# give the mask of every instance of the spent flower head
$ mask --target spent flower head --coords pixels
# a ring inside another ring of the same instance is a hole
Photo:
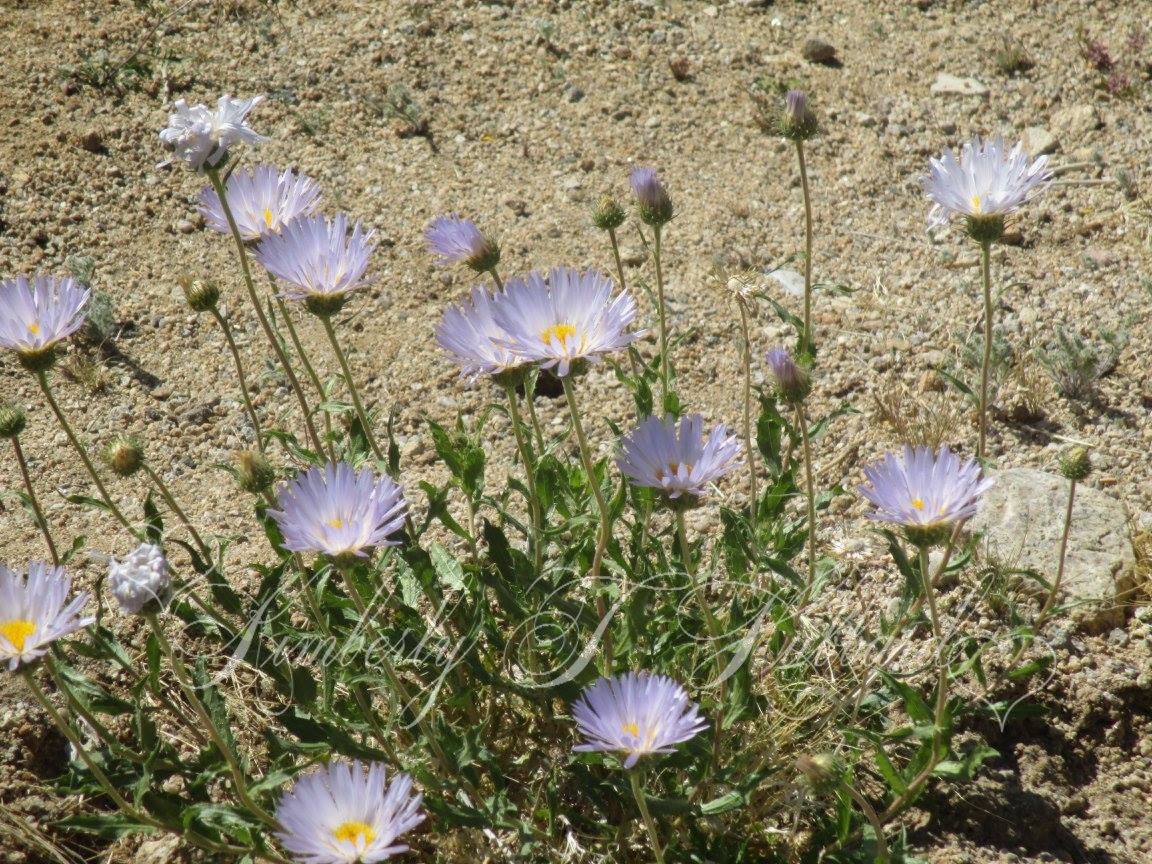
[[[625,348],[640,335],[627,330],[636,317],[636,304],[628,293],[612,294],[614,286],[610,278],[594,270],[581,271],[562,267],[552,269],[547,278],[534,271],[525,278],[509,280],[503,293],[496,295],[492,310],[494,322],[506,334],[496,342],[525,363],[536,363],[562,377],[582,368],[585,362],[597,362],[603,354]]]
[[[901,526],[911,542],[917,545],[930,545],[945,541],[958,523],[963,523],[975,514],[981,495],[995,483],[991,478],[984,478],[979,465],[972,457],[963,461],[945,446],[936,455],[930,448],[905,446],[902,458],[888,452],[880,462],[863,469],[869,485],[861,485],[857,491],[876,508],[868,518]]]
[[[993,242],[1002,236],[1006,216],[1040,193],[1050,182],[1052,175],[1047,168],[1047,155],[1030,160],[1020,142],[1007,151],[1001,136],[984,143],[978,136],[963,145],[958,159],[949,148],[940,158],[930,158],[930,171],[921,181],[927,197],[934,202],[929,214],[929,224],[944,225],[952,215],[965,217],[968,234],[979,242]]]
[[[279,174],[273,166],[261,165],[256,168],[234,172],[228,180],[226,188],[226,199],[242,238],[247,241],[256,241],[267,235],[277,233],[287,224],[298,217],[313,214],[319,205],[321,194],[320,186],[308,176],[295,174],[290,168]],[[222,234],[230,234],[230,227],[217,193],[212,187],[206,187],[200,194],[200,212],[209,227]]]
[[[171,582],[168,562],[162,548],[151,543],[142,543],[122,560],[110,559],[108,569],[108,585],[109,591],[124,611],[130,614],[139,614],[149,609],[159,609],[166,605],[170,596]]]
[[[782,400],[793,405],[802,403],[807,397],[811,388],[810,378],[806,369],[795,361],[789,351],[785,348],[777,346],[770,349],[766,355],[766,361],[776,390]]]
[[[127,477],[136,473],[144,463],[144,452],[142,444],[133,438],[125,436],[118,436],[104,449],[104,461],[115,474],[122,477]]]
[[[9,670],[14,671],[21,665],[34,661],[47,652],[51,643],[90,625],[96,619],[79,615],[88,598],[87,593],[81,593],[69,600],[71,580],[62,568],[38,562],[28,564],[26,576],[0,565],[0,663],[7,663]]]
[[[302,301],[312,313],[324,317],[336,314],[346,301],[348,293],[363,287],[366,283],[364,276],[372,250],[374,231],[364,231],[360,223],[356,222],[349,233],[347,216],[341,212],[331,219],[319,214],[297,218],[288,224],[278,233],[266,235],[256,248],[255,257],[270,274],[289,284],[280,296],[293,300]]]
[[[270,461],[260,452],[248,450],[243,450],[236,453],[236,474],[237,482],[244,491],[254,494],[260,494],[270,488],[275,481],[277,476],[276,470]]]
[[[41,371],[53,365],[57,345],[81,328],[84,323],[91,292],[71,277],[61,278],[39,274],[31,277],[20,275],[0,283],[0,346],[16,351],[22,365],[32,371]]]
[[[365,764],[355,760],[351,762],[336,761],[298,778],[292,789],[283,795],[277,805],[275,815],[282,828],[277,835],[284,848],[296,859],[307,864],[372,864],[406,851],[410,848],[398,839],[426,818],[420,810],[422,795],[414,792],[412,780],[407,774],[398,774],[389,782],[385,765],[377,762]]]
[[[741,445],[722,423],[715,427],[707,438],[703,438],[703,418],[696,414],[662,420],[654,417],[647,417],[621,439],[620,454],[616,461],[619,470],[635,484],[660,490],[669,500],[690,505],[708,494],[710,486],[726,474],[740,466]]]
[[[357,472],[345,461],[312,468],[280,486],[277,492],[277,508],[267,512],[276,522],[284,538],[284,548],[290,551],[319,553],[335,559],[364,558],[374,546],[395,545],[400,541],[388,539],[404,527],[406,503],[400,488],[389,476],[378,476],[368,467]]]
[[[673,218],[674,208],[667,189],[654,167],[634,167],[630,173],[629,180],[641,219],[646,224],[656,227],[662,226]]]
[[[442,265],[464,264],[478,273],[493,271],[500,262],[500,249],[496,242],[482,232],[473,221],[452,214],[437,216],[430,224],[425,233],[428,246],[438,257],[438,263]]]
[[[203,104],[189,105],[184,99],[176,100],[166,128],[159,133],[160,140],[172,149],[174,158],[187,162],[195,170],[200,171],[218,166],[233,146],[242,143],[254,145],[267,140],[247,126],[247,115],[266,98],[261,95],[245,100],[233,99],[227,94],[219,99],[215,110]]]
[[[524,361],[500,342],[508,336],[493,319],[493,309],[502,293],[495,296],[482,286],[474,286],[468,302],[448,306],[436,331],[437,342],[460,366],[464,376],[473,380],[483,374],[491,375],[500,383],[513,383],[524,375]]]
[[[630,672],[607,678],[600,678],[584,690],[571,707],[571,714],[585,742],[572,748],[578,752],[610,752],[622,754],[625,769],[632,769],[643,756],[675,752],[675,745],[688,741],[707,728],[708,724],[683,687],[668,676]]]

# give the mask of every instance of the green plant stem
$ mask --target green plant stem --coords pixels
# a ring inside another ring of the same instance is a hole
[[[816,573],[817,525],[814,473],[806,413],[802,404],[797,404],[796,409],[796,422],[800,430],[805,468],[805,493],[807,509],[808,530],[808,570],[806,586],[799,605],[803,606],[810,597],[815,585]]]
[[[1037,617],[1035,628],[1041,627],[1046,620],[1057,599],[1062,584],[1066,563],[1066,556],[1072,521],[1077,481],[1073,478],[1070,483],[1067,505],[1058,556],[1058,567],[1056,576],[1045,602]]]
[[[542,518],[535,480],[535,470],[530,449],[524,433],[523,421],[519,409],[515,388],[510,385],[505,387],[509,406],[510,418],[524,470],[529,499],[528,503],[532,522],[532,547],[535,577],[540,578],[543,573],[543,557],[544,547]]]
[[[642,788],[640,772],[634,769],[627,772],[633,794],[640,812],[651,843],[656,864],[664,864],[664,855],[656,824],[649,810],[644,792]]]
[[[666,403],[670,386],[670,359],[668,353],[668,333],[662,262],[662,225],[655,225],[653,229],[654,242],[653,247],[653,257],[656,276],[658,309],[660,332],[661,373],[661,393],[662,397],[661,406],[662,411]]]
[[[983,459],[986,451],[988,392],[988,385],[993,343],[993,304],[991,291],[990,258],[991,242],[982,242],[981,247],[981,260],[984,306],[984,340],[981,370],[978,423],[979,433],[977,452],[977,459]]]
[[[45,370],[37,373],[37,379],[45,397],[74,448],[78,454],[92,479],[104,503],[119,522],[137,537],[141,536],[117,505],[115,504],[85,449],[79,441],[61,408],[54,397]]]
[[[48,525],[36,495],[22,447],[19,442],[18,437],[14,436],[11,440],[14,452],[23,480],[28,497],[29,503],[34,513],[38,527],[43,535],[54,565],[59,566],[60,558]]]
[[[759,562],[758,524],[759,506],[757,468],[757,452],[753,445],[752,424],[751,338],[747,307],[744,298],[737,294],[737,304],[739,308],[742,335],[744,346],[742,354],[743,388],[743,422],[744,442],[748,461],[749,475],[751,526],[751,543],[754,559]]]
[[[384,460],[385,457],[372,432],[368,416],[364,409],[349,365],[337,338],[330,316],[321,316],[320,319],[342,370],[355,410],[369,444],[377,459]]]
[[[193,539],[205,560],[205,564],[211,564],[211,551],[195,527],[185,511],[180,506],[171,492],[158,473],[145,461],[141,466],[143,470],[157,489],[168,506],[184,525]]]
[[[488,271],[492,279],[497,290],[501,292],[504,288],[504,284],[495,266]]]
[[[697,602],[701,609],[712,644],[712,651],[717,674],[721,706],[724,702],[726,686],[722,676],[725,667],[721,651],[721,635],[718,624],[712,611],[692,556],[684,511],[679,508],[674,508],[674,513],[681,556],[686,572],[690,579]]]
[[[607,607],[601,592],[601,582],[600,575],[602,563],[611,534],[610,512],[599,483],[591,450],[586,437],[580,417],[580,411],[575,392],[575,387],[571,380],[571,376],[563,376],[562,383],[572,420],[584,468],[595,497],[600,519],[600,526],[591,569],[590,576],[598,615],[602,622],[607,614]],[[605,659],[605,675],[611,675],[613,664],[613,644],[610,626],[606,627],[604,633]]]
[[[274,298],[289,335],[291,341],[308,377],[322,402],[326,401],[326,393],[321,380],[309,358],[292,320],[292,316],[288,307],[275,291],[275,279],[270,273],[269,278],[272,285]],[[328,446],[327,450],[330,460],[335,461],[335,454],[333,448],[333,430],[329,412],[320,407],[325,427],[325,440]]]
[[[143,756],[122,744],[111,732],[74,694],[63,675],[59,673],[50,655],[43,658],[43,663],[58,691],[63,694],[68,705],[72,711],[82,717],[93,729],[101,740],[114,752],[124,756],[138,764],[142,764],[146,761]]]
[[[921,545],[919,551],[921,575],[937,650],[937,661],[939,668],[939,678],[936,690],[936,701],[934,717],[933,747],[931,764],[933,769],[941,757],[940,751],[943,735],[943,717],[946,708],[947,698],[948,664],[943,632],[935,597],[934,581],[929,571],[929,553],[927,545]]]
[[[281,830],[278,821],[252,798],[249,792],[246,778],[236,755],[220,733],[209,711],[197,694],[194,682],[183,662],[173,649],[155,613],[151,612],[144,615],[163,653],[171,665],[177,681],[200,721],[209,739],[226,762],[239,801],[246,809],[272,830]]]
[[[811,321],[812,287],[813,222],[812,207],[804,149],[802,140],[798,139],[795,142],[799,167],[805,211],[805,254],[803,331],[801,336],[800,355],[810,355],[812,350],[812,328]]]
[[[537,451],[542,457],[544,453],[545,443],[545,439],[542,427],[539,421],[535,405],[535,386],[536,378],[531,376],[525,382],[524,389],[525,391],[524,400],[527,406],[530,420],[535,436]]]
[[[249,419],[253,426],[259,453],[264,454],[264,445],[261,425],[252,402],[241,357],[229,324],[217,307],[213,306],[209,311],[220,327],[225,339],[234,362],[243,399]]]
[[[310,440],[317,453],[321,452],[323,448],[311,416],[311,412],[302,388],[276,333],[273,329],[264,312],[251,275],[246,247],[228,202],[226,190],[218,169],[207,169],[205,173],[216,192],[235,244],[245,286],[258,320],[302,408],[304,422]]]
[[[607,231],[609,238],[621,292],[627,292],[627,282],[621,256],[620,256],[618,239],[615,228],[608,228]],[[629,350],[629,360],[632,372],[634,378],[639,378],[639,373],[635,356],[631,350]]]
[[[890,854],[882,824],[875,810],[865,797],[849,783],[843,783],[844,791],[858,804],[875,833],[878,846],[878,853],[877,857],[881,864],[890,864]]]

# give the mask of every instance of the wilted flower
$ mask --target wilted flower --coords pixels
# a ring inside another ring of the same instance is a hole
[[[279,174],[272,166],[262,165],[253,169],[235,172],[228,180],[226,188],[227,201],[242,239],[252,241],[278,232],[296,217],[312,214],[319,205],[321,190],[315,181],[304,175],[298,175],[289,169]],[[208,186],[200,194],[200,212],[209,227],[222,234],[230,234],[230,228],[217,192]]]
[[[811,388],[809,376],[806,370],[796,363],[788,350],[782,347],[774,347],[767,352],[766,359],[776,389],[782,399],[791,404],[801,404],[809,393]]]
[[[430,249],[439,256],[438,263],[444,265],[463,264],[480,273],[493,270],[500,262],[500,251],[498,245],[488,237],[471,221],[452,214],[437,216],[426,230],[425,237]]]
[[[126,613],[139,614],[151,604],[159,608],[167,604],[171,583],[168,562],[161,547],[148,543],[143,543],[121,561],[110,559],[108,570],[108,589]]]
[[[629,672],[609,678],[601,678],[586,688],[570,708],[578,729],[585,737],[585,742],[573,748],[576,752],[613,752],[625,754],[623,766],[629,770],[645,755],[674,753],[675,745],[689,740],[708,727],[697,706],[679,684],[668,676]]]
[[[143,465],[144,459],[143,447],[139,442],[131,438],[120,436],[113,440],[106,448],[104,452],[104,460],[114,473],[122,477],[127,477],[133,474]]]
[[[658,489],[674,501],[684,496],[690,501],[707,495],[708,487],[724,475],[739,466],[740,445],[723,424],[716,426],[706,440],[703,439],[703,418],[698,414],[662,420],[649,416],[621,439],[621,451],[616,463],[622,473],[638,485]]]
[[[374,248],[372,241],[374,231],[365,232],[358,221],[348,233],[346,215],[341,213],[331,220],[320,214],[294,219],[279,233],[265,236],[256,249],[256,259],[273,275],[291,286],[280,295],[288,299],[303,301],[310,311],[321,316],[329,316],[336,313],[344,304],[348,293],[362,287],[369,257]]]
[[[258,144],[266,140],[246,125],[247,114],[265,100],[263,95],[246,100],[233,99],[227,94],[219,99],[215,111],[202,104],[190,106],[182,99],[176,101],[167,127],[159,133],[160,139],[173,150],[174,157],[186,162],[197,171],[218,165],[231,147],[239,143]]]
[[[805,91],[794,89],[787,93],[785,101],[785,111],[780,124],[780,132],[786,139],[803,141],[814,137],[819,131],[817,120],[809,107],[807,95]]]
[[[640,216],[645,223],[654,226],[660,226],[671,220],[674,214],[673,205],[666,188],[653,167],[636,167],[631,171],[629,181],[637,203]]]
[[[1003,139],[998,136],[992,141],[984,142],[977,136],[963,146],[958,160],[948,148],[940,159],[930,159],[930,173],[921,180],[927,196],[934,202],[929,215],[930,224],[944,225],[952,214],[966,217],[968,233],[979,242],[990,242],[999,239],[1004,229],[1004,218],[1040,192],[1053,177],[1047,167],[1047,156],[1040,156],[1032,162],[1019,142],[1006,154]]]
[[[276,470],[268,459],[261,453],[249,450],[243,450],[236,453],[236,475],[238,483],[243,490],[255,494],[259,494],[270,488],[276,478]]]
[[[419,809],[423,795],[414,792],[411,777],[400,773],[388,783],[385,765],[375,762],[364,765],[357,760],[351,762],[333,762],[298,779],[292,789],[283,795],[277,806],[275,815],[283,830],[276,832],[280,842],[289,853],[306,864],[373,864],[408,850],[408,845],[396,841],[425,819]]]
[[[477,286],[472,289],[469,303],[450,305],[445,311],[443,318],[436,331],[437,343],[460,365],[464,376],[474,379],[483,373],[499,378],[508,374],[517,375],[525,362],[496,340],[507,340],[507,335],[493,319],[493,308],[497,301],[485,287]]]
[[[905,446],[902,460],[889,452],[882,461],[865,469],[864,473],[871,486],[859,486],[859,493],[876,507],[870,518],[903,526],[911,541],[920,545],[935,543],[947,538],[957,523],[963,522],[975,515],[980,497],[995,482],[990,478],[982,478],[980,465],[972,457],[963,462],[945,446],[936,455],[930,448]]]
[[[322,468],[314,467],[281,486],[277,493],[278,510],[269,510],[268,514],[275,520],[284,537],[284,548],[290,551],[319,553],[335,558],[350,556],[366,557],[369,549],[382,545],[397,545],[388,537],[403,528],[406,503],[400,488],[390,477],[377,475],[367,467],[357,473],[347,462],[329,463]]]
[[[79,285],[70,277],[60,278],[43,275],[29,276],[20,275],[0,283],[0,346],[16,351],[22,364],[31,371],[40,371],[50,367],[54,361],[56,345],[78,330],[84,323],[91,290]]]
[[[70,601],[71,580],[60,567],[36,562],[28,564],[27,577],[0,564],[0,662],[6,662],[10,671],[14,671],[22,664],[30,663],[45,654],[52,642],[90,625],[95,619],[78,615],[88,598],[86,593],[79,594]]]
[[[613,281],[595,270],[581,271],[568,268],[554,268],[546,279],[535,270],[524,279],[509,280],[504,292],[496,296],[492,311],[494,323],[507,334],[496,341],[525,362],[537,363],[564,378],[579,361],[597,362],[602,354],[625,348],[639,336],[626,330],[636,317],[636,304],[626,292],[612,297]]]

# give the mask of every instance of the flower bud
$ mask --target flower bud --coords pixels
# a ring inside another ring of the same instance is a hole
[[[818,134],[819,128],[816,118],[809,108],[807,95],[805,91],[795,89],[788,92],[786,99],[786,108],[781,120],[780,131],[783,136],[791,140],[801,141],[810,139]]]
[[[842,760],[833,753],[821,753],[813,756],[801,755],[796,759],[795,766],[813,791],[821,792],[833,790],[839,785],[845,775],[845,767]]]
[[[144,459],[143,449],[139,442],[126,437],[118,437],[109,444],[105,450],[104,455],[105,462],[114,473],[121,477],[128,477],[135,473],[142,466]]]
[[[810,379],[806,370],[796,363],[786,348],[774,347],[767,352],[766,360],[778,394],[783,401],[794,405],[802,403],[809,394],[811,387]]]
[[[18,406],[10,404],[0,405],[0,438],[12,439],[20,435],[26,426],[26,417],[24,411]]]
[[[255,451],[244,450],[237,453],[235,457],[237,465],[237,470],[236,474],[239,485],[243,490],[253,494],[260,494],[267,490],[272,485],[276,478],[276,470],[265,456]]]
[[[1070,449],[1060,457],[1060,472],[1066,478],[1073,481],[1079,481],[1088,477],[1092,468],[1088,448],[1083,446],[1077,446]]]
[[[622,225],[626,218],[626,212],[613,195],[605,195],[600,200],[593,214],[593,224],[598,228],[605,231],[614,230]]]
[[[217,306],[220,296],[220,290],[214,281],[203,279],[193,279],[187,276],[182,276],[179,281],[189,306],[195,312],[209,311]]]
[[[630,183],[638,208],[641,220],[650,226],[659,227],[671,220],[674,214],[674,208],[666,188],[654,168],[646,167],[638,167],[633,169],[630,175]]]
[[[109,560],[108,583],[109,591],[126,613],[140,614],[151,609],[163,608],[168,602],[171,585],[168,562],[161,547],[144,542],[121,561]]]

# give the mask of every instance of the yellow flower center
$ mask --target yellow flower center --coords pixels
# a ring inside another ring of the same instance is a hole
[[[268,227],[272,227],[273,215],[273,211],[269,208],[265,208],[263,215],[265,223]]]
[[[0,634],[19,652],[23,652],[27,639],[34,634],[37,628],[35,623],[29,620],[21,619],[14,619],[0,623]]]
[[[363,822],[357,821],[347,821],[337,826],[333,831],[333,835],[338,842],[352,842],[358,845],[362,842],[365,845],[372,843],[376,837],[376,833],[371,826]]]
[[[663,480],[667,477],[675,477],[683,466],[690,475],[694,465],[675,462],[669,462],[667,465],[667,470],[659,469],[657,473],[657,479]]]
[[[982,206],[980,194],[974,194],[970,199],[974,215],[980,215],[982,211]]]
[[[540,337],[544,344],[550,344],[554,339],[563,344],[570,338],[575,336],[577,330],[573,325],[565,323],[559,323],[545,329],[541,332]]]
[[[37,322],[32,322],[27,325],[28,332],[32,335],[39,335],[41,330],[40,326]]]
[[[911,505],[914,509],[919,510],[923,510],[925,505],[923,499],[919,498],[912,499]]]
[[[335,517],[327,521],[328,526],[334,529],[342,529],[344,526],[343,520],[339,517]]]
[[[624,732],[629,734],[635,737],[639,737],[639,726],[634,722],[624,724],[622,728]]]

